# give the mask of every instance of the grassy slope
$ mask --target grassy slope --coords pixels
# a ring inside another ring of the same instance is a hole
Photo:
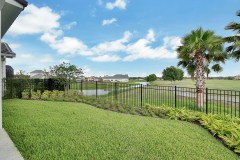
[[[111,112],[95,108],[84,104],[60,102],[55,102],[16,100],[5,100],[3,103],[3,115],[4,127],[7,131],[19,150],[26,159],[182,159],[214,159],[218,160],[225,159],[237,159],[238,157],[226,148],[206,131],[200,127],[189,123],[171,120],[155,119],[155,118],[135,116]]]
[[[206,80],[206,87],[214,89],[233,90],[239,90],[240,92],[240,80]],[[151,83],[154,85],[175,85],[179,87],[189,87],[194,88],[195,86],[195,81],[193,81],[189,79],[187,79],[180,81],[176,81],[176,83],[175,84],[170,82],[171,81],[161,81],[159,80]]]

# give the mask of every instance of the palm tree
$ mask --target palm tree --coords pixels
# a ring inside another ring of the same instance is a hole
[[[226,51],[230,53],[230,56],[236,60],[237,61],[239,61],[240,59],[240,23],[232,22],[226,26],[225,29],[230,30],[236,31],[237,34],[233,36],[225,37],[224,40],[229,43],[231,43],[231,45],[226,48]],[[240,12],[239,10],[236,14],[236,15],[240,17]]]
[[[192,80],[195,80],[195,67],[196,69],[194,58],[190,58],[190,56],[188,55],[184,55],[189,57],[182,57],[182,55],[180,54],[178,54],[178,59],[180,59],[180,60],[177,65],[178,65],[179,68],[180,66],[184,68],[186,68],[187,72],[191,77]],[[212,70],[216,72],[220,72],[222,71],[222,67],[220,66],[221,67],[216,67],[216,64],[214,65],[210,68],[209,65],[211,64],[209,64],[205,66],[204,69],[206,73],[207,79],[208,79],[210,72],[211,74],[211,70]]]
[[[182,38],[182,45],[178,47],[177,51],[178,53],[178,57],[181,61],[179,62],[182,66],[186,66],[187,70],[191,71],[190,72],[190,73],[194,72],[196,81],[196,105],[201,108],[203,108],[204,97],[205,75],[209,64],[212,64],[212,70],[216,72],[223,70],[219,63],[224,63],[227,58],[227,54],[223,51],[223,45],[224,41],[223,41],[222,37],[218,36],[215,35],[213,31],[208,30],[204,31],[201,27],[199,29],[191,31],[191,33]],[[186,63],[183,65],[181,64]]]

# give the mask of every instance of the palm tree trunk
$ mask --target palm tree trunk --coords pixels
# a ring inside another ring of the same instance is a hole
[[[191,74],[191,80],[193,80],[194,82],[195,76],[194,78],[194,74]]]
[[[198,108],[202,109],[204,105],[204,88],[205,78],[204,71],[203,60],[203,56],[202,51],[198,51],[196,55],[196,60],[197,58],[196,65],[196,94],[197,92],[196,97],[196,104]]]

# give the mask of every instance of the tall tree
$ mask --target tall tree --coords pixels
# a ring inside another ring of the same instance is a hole
[[[176,82],[174,81],[178,80],[182,80],[184,75],[184,72],[180,69],[173,66],[169,67],[167,67],[167,68],[163,70],[162,75],[163,80],[168,80]]]
[[[15,76],[14,77],[14,78],[21,79],[29,79],[30,78],[29,74],[28,76],[24,70],[19,70],[21,71],[17,72]]]
[[[203,107],[204,97],[204,92],[206,68],[209,64],[213,64],[212,69],[212,70],[217,72],[223,70],[219,63],[224,63],[227,58],[227,54],[223,51],[223,44],[224,42],[221,36],[216,36],[214,32],[209,30],[204,31],[201,27],[199,29],[191,31],[191,33],[182,38],[182,45],[178,47],[177,52],[178,52],[178,56],[180,60],[191,60],[191,63],[194,64],[195,68],[194,70],[196,82],[196,93],[197,91],[196,98],[196,105],[201,108]]]
[[[146,81],[149,82],[157,80],[157,76],[154,74],[150,74],[150,75],[146,77]]]
[[[237,61],[239,61],[240,59],[240,23],[234,22],[232,22],[226,26],[225,29],[230,30],[232,30],[236,32],[236,35],[232,36],[226,37],[223,39],[227,42],[231,44],[226,48],[226,51],[230,53],[230,56],[236,60]],[[236,14],[236,15],[240,17],[240,12],[239,10]]]
[[[62,62],[64,63],[57,65],[56,65],[52,67],[50,67],[50,71],[49,73],[51,77],[54,77],[65,78],[69,80],[72,79],[74,79],[83,74],[83,73],[82,69],[77,67],[78,66],[72,65],[69,63]]]
[[[67,91],[68,93],[70,86],[70,82],[71,80],[75,80],[78,77],[83,74],[83,73],[82,69],[77,67],[76,65],[72,65],[69,63],[62,62],[64,63],[57,65],[56,65],[52,67],[50,67],[50,70],[49,75],[52,77],[64,78],[64,79],[68,80],[68,84],[65,87],[65,91]]]
[[[187,58],[186,55],[178,54],[179,61],[178,63],[178,67],[180,66],[184,68],[186,68],[187,72],[191,77],[192,80],[195,80],[195,70],[196,66],[195,65],[195,61],[194,57],[192,58],[189,54]],[[209,64],[205,66],[204,69],[206,73],[207,79],[209,76],[209,75],[214,68],[215,67],[211,68],[210,68]],[[221,66],[220,68],[216,69],[218,68],[215,68],[216,72],[220,72],[222,70]]]

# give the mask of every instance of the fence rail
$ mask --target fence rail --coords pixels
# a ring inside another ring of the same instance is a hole
[[[139,84],[117,83],[95,82],[72,82],[69,84],[65,83],[64,86],[59,87],[59,86],[55,84],[52,86],[44,80],[37,80],[28,81],[12,79],[8,79],[4,81],[5,94],[4,94],[6,98],[21,98],[21,94],[24,90],[28,90],[35,91],[40,90],[42,93],[45,90],[59,90],[59,88],[76,91],[81,94],[85,96],[91,96],[96,98],[105,100],[115,102],[121,103],[127,105],[131,105],[135,107],[141,107],[147,104],[154,106],[158,106],[165,105],[176,108],[185,108],[191,110],[222,115],[229,115],[232,117],[240,117],[240,91],[228,90],[210,89],[206,88],[204,91],[202,100],[203,102],[203,106],[198,108],[197,101],[197,96],[195,88],[191,88],[172,86],[165,86],[147,85]]]

